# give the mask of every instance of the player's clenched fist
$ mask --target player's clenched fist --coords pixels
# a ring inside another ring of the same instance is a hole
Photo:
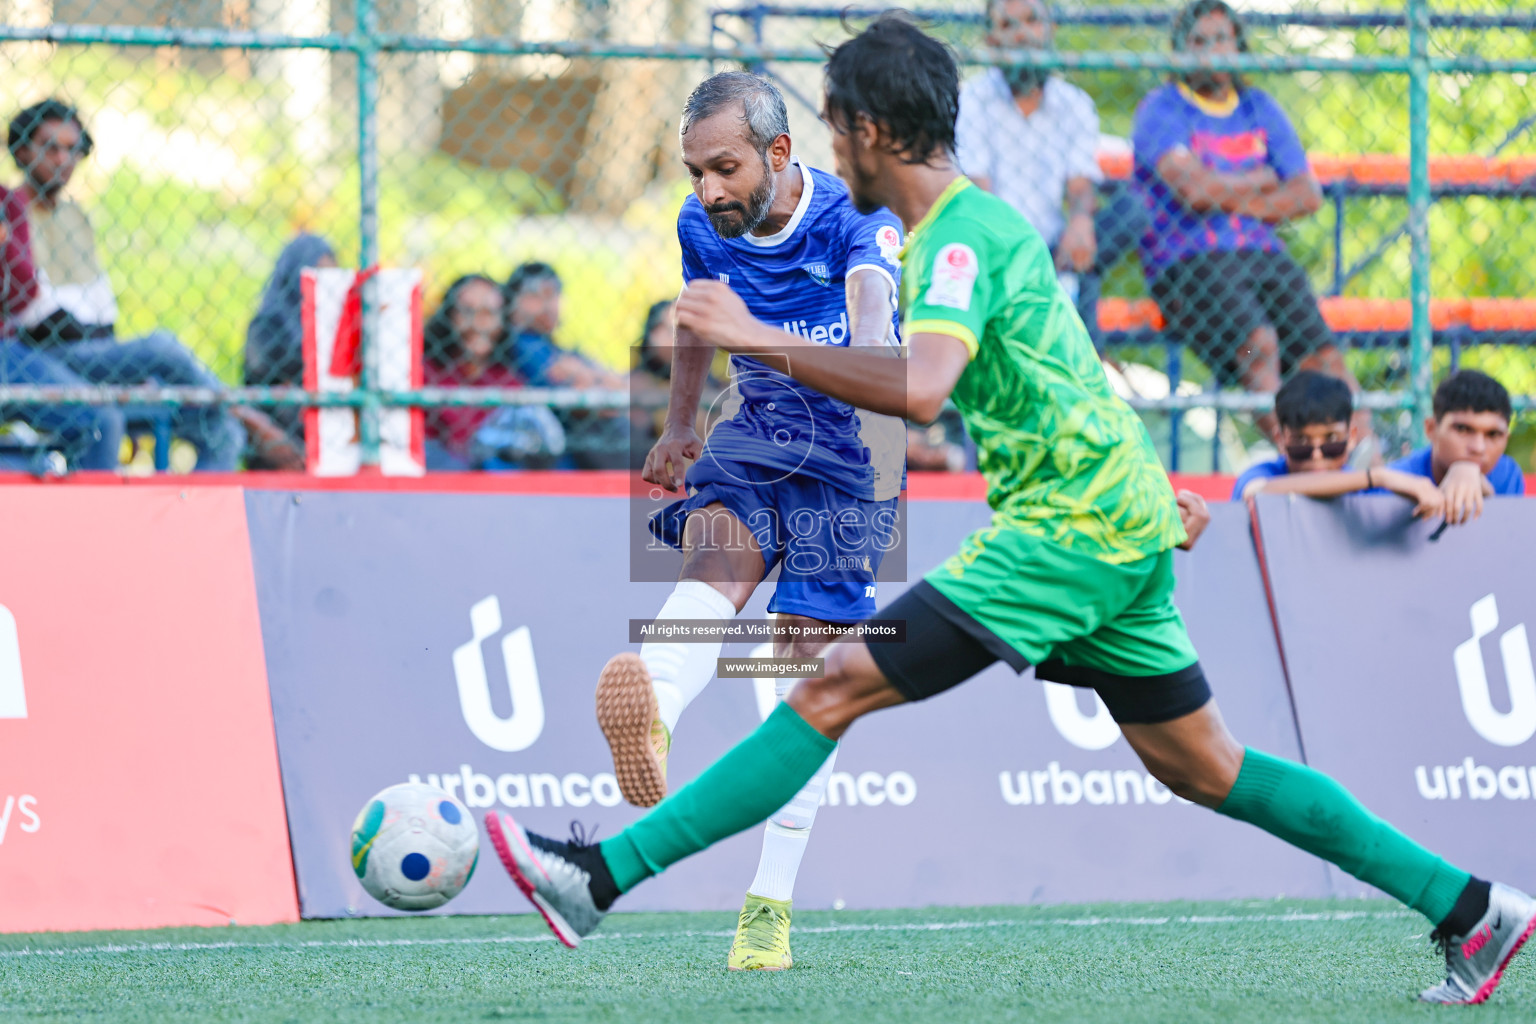
[[[692,332],[700,341],[733,351],[744,351],[747,340],[760,325],[748,309],[744,301],[727,285],[718,281],[696,280],[686,286],[675,305],[678,327]]]
[[[648,454],[642,472],[642,479],[672,492],[680,491],[684,484],[687,466],[698,459],[702,452],[703,441],[693,429],[668,427]]]
[[[1192,550],[1197,540],[1209,524],[1211,518],[1207,504],[1202,496],[1191,491],[1182,490],[1177,493],[1177,502],[1182,525],[1188,538],[1179,547],[1185,550]]]

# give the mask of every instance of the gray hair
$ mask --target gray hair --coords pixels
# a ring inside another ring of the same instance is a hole
[[[680,133],[685,134],[698,122],[713,116],[729,106],[740,104],[742,110],[741,121],[745,125],[749,139],[759,153],[765,154],[774,139],[789,132],[787,109],[783,96],[773,83],[762,77],[743,71],[728,71],[716,74],[700,83],[688,97],[683,110]]]

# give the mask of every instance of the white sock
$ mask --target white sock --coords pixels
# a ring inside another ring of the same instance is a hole
[[[770,818],[766,827],[757,874],[748,891],[758,897],[783,901],[791,899],[796,876],[809,840],[811,827],[834,765],[837,753],[835,748],[818,771],[794,798]]]
[[[642,644],[640,656],[648,668],[657,698],[659,713],[669,732],[673,732],[683,711],[703,690],[714,676],[722,641],[705,643],[647,642]],[[729,622],[738,614],[734,604],[716,589],[701,581],[688,579],[680,581],[658,614],[658,619],[690,619]]]

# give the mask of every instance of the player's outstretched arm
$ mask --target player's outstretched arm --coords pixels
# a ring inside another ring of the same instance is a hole
[[[1440,516],[1445,510],[1444,497],[1434,483],[1426,478],[1387,468],[1373,468],[1362,472],[1350,470],[1296,473],[1254,481],[1245,488],[1243,498],[1248,498],[1260,492],[1278,494],[1289,493],[1318,498],[1330,498],[1375,488],[1388,490],[1415,502],[1414,515],[1424,517]]]
[[[902,417],[926,424],[937,417],[969,360],[969,351],[960,339],[938,334],[919,334],[906,339],[910,354],[906,360],[895,358],[895,350],[824,347],[758,322],[735,293],[719,282],[695,281],[686,288],[677,304],[680,342],[685,328],[700,340],[731,351],[748,354],[784,372],[817,391],[869,411]]]

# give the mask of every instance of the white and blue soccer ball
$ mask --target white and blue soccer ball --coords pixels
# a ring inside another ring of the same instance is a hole
[[[388,907],[404,910],[429,910],[446,904],[462,890],[473,874],[478,858],[480,834],[467,808],[443,789],[422,783],[405,783],[392,786],[375,795],[361,810],[352,828],[352,868],[366,891]]]

